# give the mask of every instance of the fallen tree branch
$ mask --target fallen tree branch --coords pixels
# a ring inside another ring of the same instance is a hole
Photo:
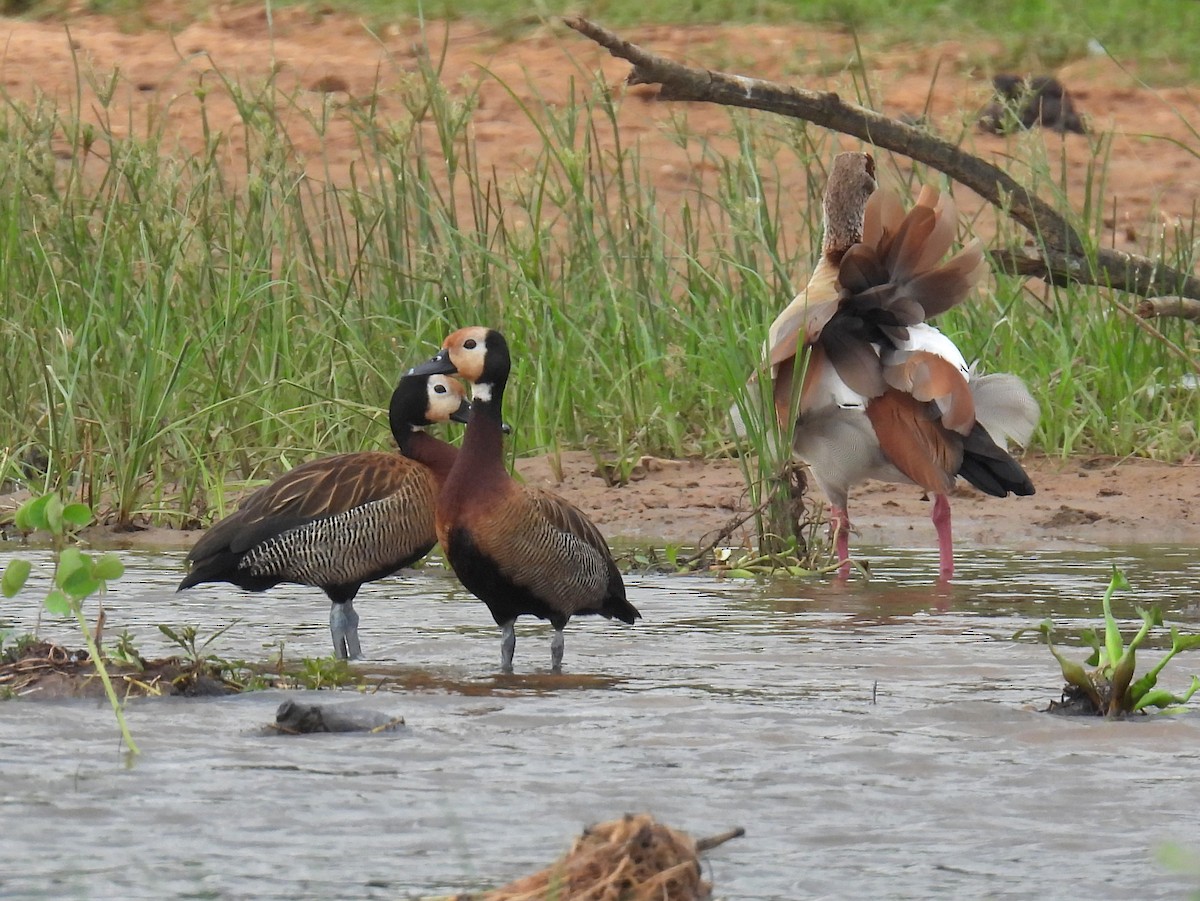
[[[1151,297],[1139,303],[1136,309],[1137,315],[1143,318],[1168,317],[1177,317],[1200,322],[1200,301],[1181,297]]]
[[[1144,257],[1105,249],[1097,250],[1094,262],[1088,257],[1081,236],[1062,215],[1003,170],[928,132],[843,100],[836,93],[812,91],[750,77],[686,66],[649,52],[582,17],[567,16],[564,23],[598,44],[614,56],[634,65],[626,80],[629,85],[659,84],[661,100],[704,102],[760,110],[812,122],[908,157],[937,169],[974,191],[1026,228],[1046,250],[1040,271],[1024,256],[1003,251],[992,256],[1010,261],[1016,274],[1038,275],[1067,282],[1111,288],[1142,296],[1175,295],[1200,300],[1200,279]]]
[[[1188,286],[1198,279],[1145,257],[1114,251],[1101,251],[1095,260],[1045,247],[1039,253],[1029,249],[991,251],[989,255],[995,268],[1010,275],[1039,278],[1058,285],[1082,284],[1110,288],[1145,297],[1156,297],[1164,288],[1181,293],[1187,292]],[[1146,315],[1186,315],[1181,313],[1151,313]],[[1182,297],[1155,299],[1183,301]]]

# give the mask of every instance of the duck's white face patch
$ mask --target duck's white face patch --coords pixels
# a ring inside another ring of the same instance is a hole
[[[475,383],[472,392],[472,397],[473,401],[478,401],[486,403],[491,401],[492,397],[492,383]]]
[[[435,375],[430,377],[427,386],[427,397],[426,418],[432,422],[445,421],[451,418],[458,410],[465,395],[465,391],[459,382],[446,375]]]
[[[483,375],[486,359],[486,329],[481,327],[472,327],[460,330],[449,337],[444,345],[448,350],[452,362],[461,376],[473,382]]]

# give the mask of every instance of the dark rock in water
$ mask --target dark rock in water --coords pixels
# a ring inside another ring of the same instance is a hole
[[[1077,111],[1073,99],[1062,83],[1052,76],[1035,76],[1028,80],[1020,76],[1008,74],[997,74],[992,81],[997,97],[980,112],[979,127],[984,131],[996,134],[1007,134],[1019,129],[1032,129],[1035,125],[1051,129],[1060,133],[1071,132],[1086,134],[1084,123]]]
[[[1092,672],[1092,679],[1101,703],[1098,707],[1095,700],[1083,689],[1076,685],[1069,684],[1063,687],[1061,701],[1050,701],[1049,706],[1042,712],[1065,716],[1078,716],[1101,717],[1108,716],[1109,719],[1127,719],[1134,716],[1145,716],[1144,712],[1122,712],[1109,715],[1108,710],[1111,693],[1111,684],[1096,672]]]
[[[1043,712],[1066,716],[1103,716],[1104,712],[1096,707],[1095,703],[1080,689],[1072,685],[1068,685],[1063,689],[1061,701],[1050,700],[1048,707]]]
[[[325,732],[373,732],[390,731],[404,725],[403,717],[395,717],[351,703],[329,704],[308,704],[285,700],[277,710],[274,728],[287,734],[301,734]]]

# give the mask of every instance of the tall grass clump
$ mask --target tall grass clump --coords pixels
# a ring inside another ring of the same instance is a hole
[[[121,527],[149,520],[203,522],[225,512],[227,487],[264,478],[311,456],[387,444],[385,404],[397,376],[433,351],[450,329],[477,322],[502,328],[514,350],[510,448],[518,455],[582,448],[625,464],[644,454],[674,457],[739,453],[755,506],[776,499],[759,530],[796,539],[797,483],[787,473],[787,443],[762,401],[763,379],[751,385],[768,324],[807,278],[818,251],[825,168],[838,148],[824,131],[733,112],[722,144],[694,135],[681,114],[669,128],[693,167],[681,189],[666,196],[618,126],[617,99],[585,74],[556,105],[506,85],[540,138],[527,168],[500,179],[480,163],[471,135],[478,89],[446,86],[437,59],[425,58],[386,88],[402,99],[402,113],[382,113],[383,85],[350,103],[212,75],[178,99],[203,125],[203,146],[182,153],[167,140],[163,115],[146,126],[121,119],[113,99],[117,81],[87,86],[100,104],[4,101],[0,116],[0,382],[12,403],[0,408],[0,478],[78,498]],[[1196,395],[1182,392],[1183,361],[1130,327],[1094,292],[1061,290],[1035,302],[1003,279],[997,289],[945,320],[968,351],[1025,378],[1047,411],[1037,441],[1045,449],[1178,454],[1182,446],[1155,417],[1197,418]],[[334,126],[353,128],[360,158],[344,177],[324,157],[306,158],[290,136],[299,128],[321,135]],[[810,176],[799,196],[783,194],[774,166],[784,156],[803,159]],[[244,152],[209,122],[216,95],[235,103]],[[727,411],[737,403],[750,427],[747,441],[733,441]]]
[[[745,132],[746,159],[725,161],[716,194],[698,188],[680,211],[661,206],[636,149],[622,144],[612,99],[595,84],[581,84],[559,108],[536,102],[523,107],[543,139],[533,166],[500,184],[478,166],[468,132],[475,97],[453,95],[442,83],[435,62],[428,60],[402,87],[407,116],[388,120],[365,105],[337,111],[357,129],[364,159],[345,186],[310,178],[282,120],[287,115],[319,131],[331,113],[266,84],[252,90],[227,79],[196,89],[197,113],[206,124],[209,92],[223,89],[236,103],[247,141],[243,167],[229,165],[225,137],[206,127],[203,151],[184,155],[167,146],[161,129],[136,137],[130,122],[114,122],[105,103],[98,123],[84,124],[78,109],[8,101],[0,114],[5,135],[0,225],[4,229],[0,377],[14,402],[0,413],[5,478],[78,496],[124,527],[148,515],[187,520],[222,513],[224,486],[264,477],[303,458],[386,441],[382,407],[398,374],[431,351],[449,329],[474,321],[502,327],[517,350],[513,412],[517,453],[589,446],[597,455],[702,455],[724,448],[730,377],[746,373],[793,260],[762,265],[778,251],[762,243],[779,198],[750,202],[740,195],[755,169],[751,136]],[[714,250],[713,231],[729,244]]]

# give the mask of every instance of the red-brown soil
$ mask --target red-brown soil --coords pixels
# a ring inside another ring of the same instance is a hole
[[[85,74],[82,107],[89,118],[101,110],[85,76],[94,72],[101,83],[117,67],[121,73],[109,120],[139,128],[156,117],[184,153],[202,146],[196,87],[206,85],[208,125],[229,135],[231,156],[239,150],[240,131],[235,107],[212,70],[252,87],[263,85],[274,71],[280,88],[316,110],[331,92],[340,104],[374,95],[380,118],[403,116],[402,82],[416,67],[423,39],[415,26],[397,25],[370,33],[354,18],[291,10],[277,12],[270,25],[262,8],[217,7],[204,22],[173,21],[168,3],[152,28],[130,31],[103,17],[75,17],[68,24],[0,19],[0,84],[11,99],[31,100],[41,93],[68,105],[77,90],[76,64]],[[965,489],[954,498],[957,535],[969,543],[1025,546],[1059,542],[1200,542],[1200,465],[1038,457],[1026,461],[1039,491],[1033,498],[996,500]],[[1113,132],[1102,206],[1108,213],[1104,241],[1121,250],[1146,251],[1177,222],[1190,222],[1200,200],[1200,156],[1194,153],[1197,100],[1191,87],[1148,89],[1110,59],[1099,57],[1077,62],[1056,73],[1067,84],[1096,132]],[[585,91],[595,70],[617,88],[628,68],[571,31],[547,28],[503,38],[469,22],[427,27],[430,54],[436,61],[445,49],[442,80],[462,91],[478,83],[479,106],[471,127],[480,169],[509,179],[532,159],[539,141],[519,101],[564,101],[571,78]],[[564,481],[557,485],[545,460],[525,460],[519,468],[532,482],[550,485],[590,512],[609,536],[696,543],[746,505],[738,462],[652,462],[642,479],[613,489],[596,476],[590,454],[567,454],[563,463]],[[1043,141],[1070,161],[1067,194],[1077,210],[1084,204],[1089,137],[1035,133],[1011,139],[976,133],[970,118],[989,99],[988,47],[945,43],[868,50],[872,92],[884,112],[894,116],[923,114],[945,135],[966,129],[965,145],[986,157],[1018,159],[1029,141]],[[851,38],[800,26],[643,27],[625,36],[674,59],[853,95]],[[646,171],[656,180],[659,203],[667,205],[713,173],[698,171],[664,126],[681,109],[654,101],[651,91],[620,94],[618,119],[624,143],[638,142]],[[851,512],[865,542],[932,546],[935,541],[917,488],[873,484],[853,494]],[[284,117],[313,177],[345,179],[360,150],[346,118],[336,116],[322,143],[298,112]],[[721,108],[691,104],[686,110],[690,131],[728,142],[729,116]],[[806,173],[800,162],[780,156],[770,176],[800,197]],[[132,540],[185,545],[195,534],[155,529]],[[982,202],[963,191],[959,206],[969,216]]]

